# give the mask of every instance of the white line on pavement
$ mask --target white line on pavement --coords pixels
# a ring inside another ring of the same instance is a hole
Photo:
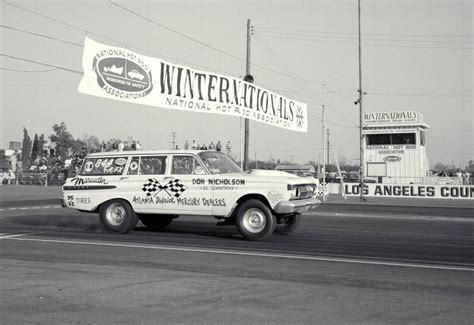
[[[16,207],[4,208],[0,208],[0,211],[8,211],[25,210],[31,210],[46,209],[61,208],[61,206],[60,205],[56,205],[50,206],[52,205],[48,205],[46,206],[41,206],[23,207]]]
[[[2,234],[0,235],[0,239],[9,239],[16,238],[28,235],[31,235],[35,233],[23,233],[21,234],[16,234],[10,235]],[[1,235],[5,235],[6,236],[1,236]]]
[[[385,266],[414,268],[431,269],[444,270],[463,271],[474,272],[474,268],[431,264],[411,263],[380,261],[344,258],[319,257],[300,255],[294,255],[273,253],[255,252],[247,252],[227,250],[196,248],[191,247],[187,248],[172,246],[148,245],[104,242],[58,240],[48,239],[22,238],[13,237],[5,238],[0,237],[0,239],[9,239],[21,241],[28,241],[48,243],[74,244],[81,245],[104,246],[110,247],[133,248],[138,248],[158,250],[178,251],[215,254],[232,255],[248,256],[291,259],[315,261],[332,262]]]
[[[382,214],[363,213],[355,212],[323,212],[313,211],[308,214],[313,216],[328,217],[337,217],[360,218],[368,218],[391,219],[405,219],[412,220],[410,219],[423,220],[448,221],[453,221],[474,222],[474,218],[467,217],[441,216],[430,216],[408,215],[403,215],[390,213]]]

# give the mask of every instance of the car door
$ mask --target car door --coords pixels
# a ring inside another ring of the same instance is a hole
[[[212,192],[208,187],[204,185],[209,176],[206,170],[193,154],[174,154],[171,158],[171,165],[169,169],[169,174],[166,175],[163,194],[172,199],[163,206],[172,214],[181,214],[212,215]]]
[[[124,192],[128,193],[128,197],[134,210],[138,213],[163,213],[163,206],[164,202],[163,197],[163,185],[165,182],[165,175],[167,166],[168,156],[164,154],[159,154],[155,155],[136,155],[132,156],[125,175],[123,175],[122,180],[124,188]]]

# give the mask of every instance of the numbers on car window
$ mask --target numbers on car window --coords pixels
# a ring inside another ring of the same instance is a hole
[[[127,157],[118,157],[116,158],[88,158],[86,159],[82,168],[79,175],[121,175],[124,170],[124,161],[127,162]]]

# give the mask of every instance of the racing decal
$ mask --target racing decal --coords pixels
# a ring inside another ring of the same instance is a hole
[[[119,166],[122,166],[126,164],[127,160],[128,159],[123,158],[119,158],[115,160],[115,164]]]
[[[178,179],[174,178],[164,185],[161,185],[160,182],[153,178],[149,178],[147,183],[143,184],[142,191],[149,197],[153,195],[154,196],[163,191],[169,195],[170,197],[174,197],[179,198],[182,193],[184,193],[187,187]]]
[[[74,196],[72,195],[67,195],[67,205],[70,207],[74,207]]]
[[[70,180],[75,184],[73,185],[82,185],[88,183],[104,184],[108,184],[107,180],[105,178],[101,177],[95,178],[87,177],[83,178],[79,177],[75,177]]]
[[[67,191],[76,190],[99,190],[114,189],[117,187],[114,185],[77,185],[69,186],[65,185],[64,187],[63,185],[63,190]]]
[[[129,169],[133,171],[135,171],[138,167],[138,162],[136,161],[132,161],[130,164]]]
[[[213,178],[208,179],[200,178],[195,178],[191,180],[193,185],[200,185],[199,189],[204,190],[235,190],[240,186],[245,185],[245,179],[223,179],[219,178],[211,179]]]
[[[88,197],[82,197],[80,198],[76,197],[76,203],[81,204],[90,204],[91,202],[90,198]]]
[[[90,176],[97,175],[95,176],[104,175],[120,175],[123,171],[128,157],[106,158],[99,158],[94,157],[92,158],[86,158],[84,165],[79,175],[86,175]]]
[[[284,194],[280,192],[276,191],[268,191],[267,196],[268,200],[271,202],[278,202],[283,200],[284,198]]]
[[[89,173],[90,172],[93,170],[94,165],[92,161],[87,161],[85,165],[85,169],[84,167],[85,172]]]
[[[150,204],[174,204],[182,206],[204,206],[225,207],[227,204],[225,198],[212,198],[180,197],[174,197],[170,196],[166,197],[160,197],[158,196],[154,197],[150,196],[144,197],[134,196],[132,200],[133,204],[139,204],[143,205]]]

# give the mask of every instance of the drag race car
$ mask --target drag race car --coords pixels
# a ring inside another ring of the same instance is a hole
[[[106,229],[114,232],[125,233],[134,229],[139,220],[146,226],[153,229],[162,229],[181,215],[213,216],[219,220],[218,224],[235,225],[246,240],[263,240],[274,234],[288,234],[295,230],[300,220],[300,214],[316,208],[321,202],[317,199],[318,181],[314,178],[305,178],[279,171],[259,170],[243,171],[232,159],[222,152],[194,150],[102,152],[86,156],[78,175],[67,180],[63,187],[62,206],[82,211],[99,213],[99,219]]]

